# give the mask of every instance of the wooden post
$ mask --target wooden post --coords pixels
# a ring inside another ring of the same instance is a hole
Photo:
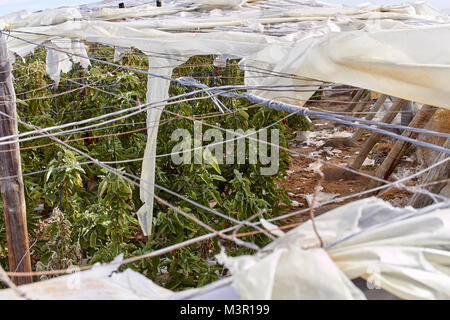
[[[363,114],[365,113],[363,112],[370,111],[371,106],[372,104],[372,100],[373,100],[370,94],[370,92],[367,96],[368,99],[367,100],[362,106],[360,111],[358,111],[362,113]],[[358,115],[355,116],[358,117]]]
[[[345,110],[346,112],[350,112],[351,111],[355,108],[355,104],[359,101],[363,94],[365,90],[363,89],[359,89],[355,95],[352,100],[348,105]]]
[[[371,110],[369,110],[373,113],[369,113],[365,118],[367,120],[372,120],[375,116],[379,110],[386,100],[388,96],[383,94],[379,98]],[[358,128],[360,129],[357,129],[352,138],[353,140],[357,140],[361,138],[366,129]]]
[[[0,145],[0,169],[1,177],[12,177],[0,181],[3,204],[3,213],[5,218],[9,263],[10,271],[25,272],[31,272],[31,264],[29,252],[29,244],[26,219],[26,210],[20,158],[19,145],[16,137],[6,141],[14,141],[12,144]],[[0,114],[0,137],[15,135],[18,133],[16,117],[16,112],[15,93],[11,76],[11,67],[8,54],[6,39],[5,34],[0,34],[0,111],[4,114]],[[16,277],[12,280],[18,285],[32,282],[32,277]],[[3,151],[12,149],[12,151],[6,152]]]
[[[431,170],[430,170],[421,184],[425,184],[450,178],[450,161],[448,161]],[[412,198],[408,204],[416,208],[422,208],[433,203],[432,199],[429,196],[424,194],[416,193]],[[444,181],[443,183],[435,184],[425,188],[432,193],[439,194],[444,187],[449,183]],[[448,154],[441,152],[437,158],[435,163],[439,162],[447,158]],[[450,149],[450,139],[447,139],[443,147],[449,149]]]
[[[364,109],[370,102],[370,94],[367,94],[354,108],[352,111],[352,116],[357,117],[358,117],[358,113]]]
[[[387,180],[394,170],[402,158],[406,153],[410,147],[411,143],[401,140],[397,140],[389,153],[381,165],[377,169],[374,176]],[[420,128],[424,127],[427,122],[431,119],[437,108],[426,105],[424,105],[419,112],[418,112],[409,125],[409,127],[416,128]],[[406,130],[404,130],[402,136],[411,138],[413,139],[417,138],[418,134],[419,133]],[[369,189],[374,188],[382,184],[378,181],[372,180],[369,185]]]
[[[350,167],[358,170],[361,166],[372,149],[375,145],[381,138],[383,134],[374,132],[362,146],[357,158],[354,161]],[[391,123],[394,119],[398,112],[407,101],[402,99],[397,99],[393,105],[380,122],[387,123]]]

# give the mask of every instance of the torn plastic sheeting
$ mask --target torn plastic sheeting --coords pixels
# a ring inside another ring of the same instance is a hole
[[[244,0],[189,0],[192,1],[195,5],[199,5],[202,6],[206,9],[223,8],[227,8],[238,9],[244,4],[248,2],[257,2],[257,0],[252,1]]]
[[[77,39],[76,40],[72,40],[72,51],[75,55],[74,54],[71,58],[74,63],[78,63],[80,64],[82,68],[88,68],[91,64],[89,59],[80,57],[80,56],[84,56],[86,57],[88,56],[87,51],[87,46],[81,41]]]
[[[106,264],[100,265],[98,262],[92,269],[74,273],[47,280],[20,286],[19,290],[23,291],[29,299],[36,300],[46,299],[55,300],[97,300],[101,299],[116,300],[147,299],[155,300],[166,299],[173,295],[173,292],[162,287],[158,286],[144,276],[128,268],[123,272],[117,272],[119,264]],[[14,291],[10,289],[0,290],[0,299],[20,299]],[[113,259],[113,263],[121,262],[123,254]]]
[[[362,164],[361,166],[363,167],[366,166],[373,166],[375,165],[375,161],[374,159],[366,158]]]
[[[159,120],[166,103],[163,102],[154,107],[148,109],[147,114],[147,127],[149,128],[147,134],[147,142],[142,166],[140,196],[141,200],[144,204],[137,212],[138,219],[145,236],[151,235],[153,214],[155,170],[157,136],[159,127]],[[155,103],[167,100],[169,97],[170,80],[148,76],[146,103]],[[166,77],[170,77],[174,68],[178,65],[182,64],[188,59],[179,59],[175,61],[163,58],[149,57],[149,73],[157,74]],[[164,69],[160,67],[170,66]]]
[[[323,249],[312,249],[307,251],[300,248],[275,248],[273,252],[261,258],[255,256],[243,258],[239,257],[230,262],[230,258],[218,257],[219,262],[224,263],[233,275],[233,286],[243,299],[255,299],[260,300],[275,299],[279,300],[294,299],[327,299],[331,300],[338,299],[365,299],[364,295],[339,269]],[[236,264],[236,259],[242,263]]]
[[[68,7],[64,8],[61,8],[46,10],[39,12],[31,13],[25,10],[17,12],[12,13],[4,16],[0,16],[0,29],[14,29],[28,27],[26,28],[34,27],[47,26],[59,24],[69,21],[74,20],[78,20],[83,18],[80,12],[77,8],[73,7]]]
[[[318,190],[315,201],[314,208],[317,208],[321,206],[323,202],[326,202],[332,200],[337,197],[339,196],[339,194],[333,193],[327,193],[319,191]],[[302,195],[306,200],[308,204],[309,207],[311,207],[313,201],[314,195],[315,194],[302,194]]]
[[[450,244],[450,209],[446,209],[390,224],[382,228],[362,233],[327,250],[333,259],[348,276],[353,279],[358,275],[367,280],[371,280],[384,289],[403,299],[450,299]]]
[[[185,300],[190,299],[195,300],[199,299],[216,300],[239,300],[240,298],[236,292],[230,285],[230,278],[217,281],[200,288],[174,292],[159,286],[141,274],[130,269],[126,269],[122,272],[117,271],[119,265],[97,264],[91,269],[51,279],[20,286],[19,290],[23,292],[28,299],[35,300]],[[12,289],[4,289],[0,291],[0,299],[5,300],[24,299],[24,297],[20,296]],[[113,260],[117,262],[121,260],[120,256]]]
[[[432,105],[450,108],[450,88],[445,84],[450,72],[450,65],[445,57],[450,56],[450,44],[439,46],[440,54],[424,49],[419,43],[434,43],[450,34],[450,26],[443,26],[397,30],[337,32],[330,32],[310,37],[305,37],[294,43],[286,40],[258,34],[248,34],[236,32],[224,32],[218,40],[215,34],[168,34],[165,38],[160,34],[155,38],[147,40],[133,39],[88,37],[88,40],[100,42],[105,44],[125,46],[135,46],[142,50],[151,46],[153,52],[167,52],[176,56],[181,55],[226,54],[239,55],[245,59],[240,63],[246,71],[245,85],[290,85],[315,84],[317,80],[304,80],[297,77],[306,77],[326,82],[334,82],[361,87],[396,96],[409,100]],[[310,98],[311,93],[291,90],[290,92],[265,91],[261,93],[261,97],[302,105]],[[292,77],[281,77],[277,75],[262,77],[253,77],[265,71],[283,75],[296,75]]]
[[[163,19],[154,19],[150,21],[144,21],[148,28],[164,30],[194,30],[236,26],[241,27],[243,21],[253,21],[262,24],[277,24],[293,22],[318,21],[323,21],[338,15],[364,20],[373,19],[394,19],[407,20],[412,18],[432,22],[447,22],[449,17],[436,11],[417,10],[418,4],[394,6],[382,6],[370,4],[356,6],[316,7],[298,4],[294,7],[284,7],[282,2],[277,2],[278,8],[249,7],[244,10],[224,10],[223,14],[216,15],[217,11],[210,9],[220,8],[215,1],[205,0],[200,8],[184,7],[185,12],[189,12],[189,17],[181,17],[175,13],[184,8],[176,7],[155,8],[151,10],[148,6],[141,6],[125,9],[107,9],[109,15],[103,14],[101,18],[108,21],[109,17],[132,18],[147,13],[153,16],[164,15]],[[229,1],[223,1],[227,7],[221,7],[221,9],[240,9]],[[127,22],[133,27],[142,24],[141,20]],[[172,15],[165,15],[163,10],[175,10]],[[216,14],[204,14],[204,10],[212,10]],[[193,9],[205,9],[197,12],[193,12]]]
[[[230,23],[241,27],[241,21],[260,19],[270,19],[265,23],[287,23],[291,18],[322,19],[335,18],[336,15],[365,19],[376,19],[386,17],[392,19],[420,19],[432,22],[443,22],[448,21],[448,16],[439,12],[425,3],[414,3],[405,5],[389,6],[381,6],[370,4],[355,6],[311,6],[299,3],[293,6],[292,2],[277,1],[276,5],[266,6],[271,2],[262,2],[261,7],[257,3],[244,10],[239,7],[240,0],[226,1],[199,0],[196,6],[201,5],[204,9],[212,11],[208,14],[203,10],[194,13],[189,11],[190,17],[181,19],[180,15],[176,14],[181,10],[185,12],[192,10],[192,1],[175,3],[175,6],[168,5],[162,8],[157,8],[146,5],[122,9],[103,8],[99,10],[88,12],[83,15],[75,8],[61,8],[37,13],[19,12],[0,17],[0,25],[8,28],[31,27],[56,24],[68,21],[93,18],[105,20],[123,18],[134,18],[147,11],[164,16],[158,21],[146,21],[149,28],[159,28],[165,20],[177,20],[178,24],[177,31],[187,27],[197,29],[202,27],[211,28]],[[219,7],[223,9],[236,9],[234,10],[224,10],[222,14],[217,15],[217,10],[211,10]],[[139,23],[138,20],[130,23]]]
[[[231,278],[223,279],[198,289],[191,289],[175,293],[158,286],[145,277],[129,269],[122,273],[115,273],[119,265],[98,265],[87,271],[19,287],[31,298],[61,299],[261,299],[365,299],[364,294],[349,280],[361,277],[398,297],[405,299],[450,299],[450,209],[437,210],[424,214],[411,216],[418,211],[412,208],[396,208],[381,199],[373,197],[353,202],[323,214],[316,218],[317,229],[327,244],[326,249],[318,248],[318,240],[309,221],[285,234],[267,246],[259,254],[229,257],[222,252],[217,257],[232,273]],[[12,289],[0,290],[0,298],[15,299],[19,298]],[[117,257],[114,262],[118,262],[123,258]]]
[[[131,52],[131,48],[125,48],[115,47],[114,54],[113,62],[116,62],[120,60],[122,56],[123,55],[129,52]]]
[[[385,115],[393,105],[393,101],[395,101],[395,97],[390,97],[390,99],[386,99],[386,100],[383,104],[380,109],[375,116],[373,120],[374,121],[381,121]],[[391,122],[391,124],[406,125],[410,124],[408,123],[402,123],[402,114],[405,110],[402,109]],[[410,112],[414,115],[415,115],[419,112],[423,105],[424,104],[416,103],[411,103],[411,108]]]
[[[228,9],[239,9],[241,5],[248,1],[245,0],[191,0],[185,3],[181,3],[175,6],[170,6],[166,5],[162,7],[156,7],[152,5],[145,4],[126,8],[104,8],[91,12],[86,13],[84,17],[111,20],[129,18],[152,17],[173,15],[182,12],[187,12],[199,10]]]
[[[436,55],[436,51],[424,49],[435,46],[436,42],[450,35],[450,25],[434,27],[419,28],[408,30],[385,30],[381,32],[364,32],[332,33],[320,38],[311,38],[304,42],[297,43],[291,51],[292,56],[284,60],[282,70],[290,70],[295,69],[295,74],[314,78],[319,80],[346,84],[366,88],[405,99],[435,106],[450,108],[450,87],[447,80],[450,74],[450,64],[447,58],[450,53],[450,43],[439,44],[439,51],[445,55]],[[439,93],[433,89],[440,86]],[[302,54],[307,49],[307,54]]]
[[[69,56],[67,54],[53,50],[48,50],[46,57],[46,71],[49,76],[58,86],[60,79],[60,73],[63,72],[65,73],[70,71],[72,68],[72,63]]]
[[[310,220],[287,233],[267,246],[264,251],[272,253],[251,256],[227,257],[223,254],[218,257],[233,274],[233,286],[241,297],[248,299],[313,299],[320,298],[331,299],[362,298],[358,288],[346,280],[361,277],[398,297],[406,299],[450,299],[450,220],[450,208],[404,219],[400,218],[417,211],[412,208],[396,208],[381,199],[374,197],[353,202],[316,217],[317,230],[326,244],[342,239],[340,242],[327,249],[313,248],[319,245]],[[304,251],[302,248],[312,248]],[[302,291],[306,287],[309,291]]]
[[[153,46],[152,51],[184,55],[237,53],[244,58],[248,67],[262,65],[269,66],[268,70],[328,81],[354,85],[399,96],[406,99],[438,106],[449,107],[449,88],[442,88],[443,79],[449,75],[449,64],[444,57],[448,56],[450,45],[442,45],[440,54],[426,50],[418,43],[424,43],[419,36],[432,43],[448,36],[449,26],[427,27],[410,26],[403,30],[363,30],[348,32],[332,32],[334,27],[327,31],[327,26],[336,26],[327,20],[319,33],[316,29],[301,33],[301,38],[290,35],[281,38],[258,34],[251,34],[231,32],[222,32],[219,40],[215,34],[169,34],[154,29],[162,27],[160,23],[172,26],[178,30],[187,29],[182,19],[165,19],[155,20],[140,20],[128,22],[82,21],[65,22],[57,27],[39,27],[39,31],[48,34],[66,36],[73,34],[80,35],[93,40],[100,37],[109,38],[111,43],[124,41],[118,37],[126,37],[136,42],[136,47],[143,46],[138,43],[152,41]],[[325,9],[335,13],[345,13],[351,16],[350,11],[380,13],[378,6],[344,8],[310,8],[309,15],[322,14]],[[282,94],[271,91],[272,96],[264,98],[279,98],[287,95],[290,103],[297,100],[300,105],[310,98],[308,94],[288,93]],[[272,14],[281,19],[308,14],[301,10],[279,10]],[[271,13],[250,10],[243,13],[250,19]],[[228,16],[218,18],[210,16],[211,24],[208,28],[214,27],[214,21],[240,21]],[[280,81],[280,77],[269,77],[260,80],[259,85],[267,85],[274,81]],[[297,79],[281,78],[284,84],[294,84],[309,83]],[[382,13],[399,9],[395,7],[386,7]],[[368,26],[380,24],[369,20],[364,22]],[[192,20],[197,28],[200,19],[196,18]],[[433,58],[437,58],[436,63],[430,64]],[[394,67],[397,72],[387,72]],[[398,13],[392,12],[394,20]],[[417,14],[408,17],[417,19]],[[21,51],[13,46],[9,49]],[[246,83],[251,80],[247,76]]]
[[[56,40],[51,40],[52,45],[59,49],[76,54],[69,57],[69,55],[63,52],[49,49],[47,50],[46,61],[46,71],[50,78],[58,84],[60,80],[60,72],[66,73],[72,69],[72,63],[79,63],[84,69],[91,65],[89,59],[83,58],[75,55],[87,56],[86,46],[80,41],[73,40],[69,39],[60,39]]]
[[[135,7],[127,8],[105,8],[85,14],[85,17],[90,18],[102,19],[107,20],[115,20],[119,19],[132,18],[153,17],[163,15],[172,15],[178,13],[178,12],[189,11],[197,8],[186,8],[156,7],[153,5],[144,5]]]
[[[278,237],[282,237],[285,233],[283,231],[279,229],[279,227],[263,218],[261,218],[260,221],[263,227],[268,230],[274,235]]]

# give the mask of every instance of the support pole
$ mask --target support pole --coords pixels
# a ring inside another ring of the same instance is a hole
[[[359,116],[359,112],[364,111],[362,110],[366,108],[365,107],[370,103],[370,94],[367,94],[354,108],[352,111],[352,116],[357,117]]]
[[[357,170],[359,169],[372,149],[375,145],[381,138],[383,134],[374,132],[363,145],[357,157],[350,167]],[[387,123],[391,123],[394,119],[398,112],[407,101],[402,99],[397,99],[393,105],[380,122]]]
[[[369,92],[368,98],[369,98],[367,102],[363,105],[360,111],[363,115],[367,112],[370,111],[372,104],[372,99],[370,95],[370,94]],[[357,114],[356,117],[359,117]],[[365,116],[360,116],[363,117]]]
[[[388,96],[384,94],[380,96],[377,101],[373,107],[370,111],[372,111],[364,118],[367,120],[372,120],[375,116],[379,110],[386,100]],[[356,130],[356,131],[352,137],[353,140],[359,140],[362,136],[362,135],[365,131],[365,129],[360,128]]]
[[[26,219],[26,210],[20,158],[19,145],[16,137],[6,141],[14,141],[13,143],[0,146],[0,171],[1,177],[11,177],[0,181],[3,206],[3,213],[5,218],[9,263],[10,271],[25,272],[31,272],[31,264],[29,252],[29,244]],[[8,54],[6,39],[5,35],[1,33],[0,38],[0,111],[4,114],[0,114],[0,137],[15,135],[18,133],[16,117],[16,112],[15,93],[11,76],[11,67]],[[24,284],[33,282],[31,277],[16,277],[12,280],[18,285]],[[13,151],[3,152],[6,150],[11,150]]]
[[[382,163],[377,169],[374,176],[387,180],[394,170],[395,168],[411,146],[411,143],[401,140],[397,140],[389,153]],[[413,119],[409,125],[409,127],[416,128],[423,128],[436,112],[437,108],[426,105],[425,104]],[[405,130],[402,135],[402,136],[411,138],[415,140],[420,133]],[[382,184],[378,181],[372,180],[369,185],[369,189],[374,188]]]
[[[345,110],[346,112],[350,112],[355,108],[355,104],[359,101],[364,93],[365,90],[363,89],[359,89],[356,93],[352,100],[348,105]]]

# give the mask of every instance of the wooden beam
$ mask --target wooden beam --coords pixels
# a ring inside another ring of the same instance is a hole
[[[372,103],[373,98],[371,97],[370,92],[367,96],[368,99],[367,99],[366,103],[364,103],[359,112],[362,112],[360,113],[364,114],[364,112],[369,111],[370,111],[370,110]],[[359,116],[357,115],[356,115],[357,117]]]
[[[31,264],[29,252],[29,244],[26,219],[26,210],[20,158],[19,145],[17,138],[13,138],[6,141],[14,141],[12,144],[0,145],[0,173],[2,178],[9,177],[0,181],[6,230],[9,262],[10,271],[25,272],[31,272]],[[18,131],[16,117],[16,112],[15,93],[11,76],[11,67],[9,59],[5,35],[0,34],[0,113],[0,137],[16,135]],[[18,285],[32,282],[32,277],[12,277],[12,280]],[[4,152],[3,151],[12,149],[13,151]]]
[[[370,94],[367,94],[354,108],[352,111],[352,116],[354,117],[358,117],[358,113],[362,111],[370,102]]]
[[[360,100],[362,96],[365,91],[364,89],[359,89],[356,93],[352,100],[348,105],[345,110],[346,112],[350,112],[355,108],[355,104]]]
[[[377,142],[381,139],[382,135],[383,134],[374,132],[362,146],[357,158],[354,161],[350,167],[359,170],[368,155]],[[394,119],[398,112],[407,101],[402,99],[397,99],[393,105],[380,122],[387,123],[391,123]]]
[[[389,153],[382,163],[377,169],[374,176],[387,180],[410,147],[411,143],[401,140],[397,140]],[[409,127],[416,128],[423,128],[436,112],[437,108],[428,105],[424,105],[409,124]],[[408,137],[412,139],[416,139],[419,133],[406,130],[405,129],[402,135],[404,137]],[[372,180],[369,184],[369,189],[374,188],[382,184],[378,181]]]
[[[373,107],[370,111],[372,111],[364,118],[367,120],[372,120],[376,115],[379,110],[386,100],[388,96],[384,94],[380,96],[377,101]],[[362,136],[362,135],[366,130],[367,129],[358,128],[352,137],[353,140],[359,140]]]

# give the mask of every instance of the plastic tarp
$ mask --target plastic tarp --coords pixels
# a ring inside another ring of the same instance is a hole
[[[160,117],[165,105],[164,101],[169,98],[169,92],[170,80],[154,77],[148,77],[147,103],[162,102],[151,106],[147,114],[147,121],[148,135],[141,174],[141,180],[140,198],[144,204],[137,213],[140,225],[145,235],[149,235],[152,229],[154,184],[155,176],[154,178],[156,155],[156,144]],[[167,77],[171,77],[173,68],[174,62],[163,58],[151,58],[149,61],[149,72],[155,74]],[[181,65],[186,60],[178,59],[176,64]],[[160,68],[171,64],[173,67],[169,68]]]
[[[316,217],[317,230],[325,243],[325,248],[320,248],[310,220],[287,233],[283,234],[257,254],[234,257],[229,257],[223,252],[217,256],[218,261],[226,266],[231,272],[231,276],[198,289],[191,289],[175,293],[160,287],[140,274],[128,269],[121,273],[117,273],[118,264],[97,265],[93,269],[19,287],[29,298],[50,299],[366,299],[364,293],[351,280],[361,277],[367,280],[374,290],[381,288],[402,299],[450,299],[450,209],[435,209],[427,207],[428,213],[409,208],[396,208],[381,199],[372,197],[350,203]],[[0,290],[0,299],[20,299],[12,289]],[[115,261],[121,261],[119,256]]]
[[[383,7],[369,4],[354,7],[308,6],[299,4],[293,7],[283,6],[283,1],[277,2],[279,7],[274,7],[271,1],[258,1],[245,8],[241,8],[238,1],[229,8],[210,10],[230,1],[201,0],[197,3],[178,1],[164,8],[141,6],[123,9],[106,8],[83,14],[75,12],[76,8],[52,10],[26,15],[9,15],[0,19],[0,26],[38,34],[21,34],[20,36],[33,42],[42,43],[54,37],[78,38],[118,46],[138,47],[142,50],[151,46],[151,52],[188,56],[203,54],[230,54],[243,58],[242,66],[248,69],[246,83],[250,85],[270,85],[275,83],[283,85],[309,84],[301,77],[358,86],[418,102],[449,108],[449,87],[444,78],[448,76],[449,63],[447,59],[450,45],[443,41],[449,34],[449,17],[423,3]],[[217,28],[234,26],[246,30],[245,26],[250,24],[257,25],[273,24],[282,26],[277,30],[287,35],[283,37],[272,36],[259,32],[220,31],[220,38],[216,35]],[[133,14],[148,10],[180,10],[185,6],[184,11],[174,14],[161,12],[158,19],[141,19],[111,22],[109,18],[122,11],[122,18],[134,18]],[[290,100],[285,102],[301,105],[310,98],[308,93],[285,92],[281,93],[261,91],[265,98]],[[35,48],[30,44],[10,37],[8,45],[10,50],[22,56]],[[294,77],[267,76],[265,80],[255,75],[255,69],[262,66],[265,72],[294,75]],[[188,31],[208,28],[210,33],[169,33],[160,30]],[[96,14],[95,20],[79,20]],[[288,24],[297,22],[296,28],[290,28]],[[315,23],[303,25],[304,20]],[[439,49],[429,50],[430,45]],[[262,9],[270,4],[270,8]]]
[[[79,56],[87,56],[86,46],[83,42],[69,39],[55,39],[51,41],[54,47],[55,47],[74,54],[69,57],[69,54],[60,51],[52,50],[47,50],[46,63],[46,71],[50,78],[58,84],[60,80],[61,72],[65,73],[69,72],[72,68],[72,62],[80,64],[84,69],[90,66],[90,60],[86,58],[82,58]]]
[[[28,27],[33,27],[48,26],[60,24],[69,21],[77,20],[82,19],[82,15],[78,9],[74,7],[70,7],[66,8],[60,8],[33,13],[31,13],[25,10],[13,13],[0,17],[0,25],[2,28],[13,29]]]
[[[348,279],[363,278],[369,281],[375,288],[379,287],[403,299],[450,299],[450,209],[436,210],[430,213],[414,216],[415,210],[411,208],[396,208],[378,198],[370,198],[350,203],[326,213],[316,218],[316,225],[319,233],[326,244],[337,243],[326,249],[320,248],[310,220],[271,243],[265,250],[270,252],[252,256],[227,257],[222,253],[219,258],[233,273],[233,286],[242,298],[249,299],[357,299],[363,298],[360,290]]]
[[[33,283],[28,285],[20,286],[20,290],[24,292],[27,298],[40,300],[44,299],[61,300],[104,300],[102,299],[115,300],[148,299],[154,300],[161,299],[166,299],[174,294],[173,292],[162,287],[158,286],[144,276],[128,268],[123,272],[117,272],[118,264],[103,265],[97,264],[92,269],[85,271],[73,273],[48,280]],[[0,290],[0,299],[24,299],[10,289],[5,290]],[[120,255],[112,262],[117,262],[123,259]]]

